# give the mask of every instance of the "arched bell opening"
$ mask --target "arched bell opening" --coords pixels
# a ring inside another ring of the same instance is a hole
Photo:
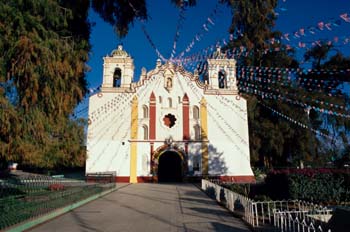
[[[220,89],[222,89],[227,88],[227,79],[226,72],[224,70],[220,70],[218,74],[218,85]]]
[[[121,85],[122,72],[120,68],[115,68],[115,70],[113,74],[113,87],[120,87]]]

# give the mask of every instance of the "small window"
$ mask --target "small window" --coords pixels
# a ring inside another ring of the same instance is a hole
[[[197,140],[200,140],[200,126],[199,125],[195,125],[194,128],[194,132],[195,138],[193,139]]]
[[[181,104],[181,98],[182,97],[178,96],[178,103]]]
[[[143,125],[143,138],[144,140],[148,140],[148,127],[145,125]]]
[[[149,117],[149,113],[148,108],[146,105],[143,105],[142,110],[143,108],[143,118],[148,118]]]
[[[172,102],[172,100],[169,96],[168,101],[168,107],[171,108],[173,107]]]
[[[193,118],[195,119],[199,119],[199,110],[198,106],[193,106]]]
[[[163,97],[159,96],[159,103],[162,103],[162,98]]]

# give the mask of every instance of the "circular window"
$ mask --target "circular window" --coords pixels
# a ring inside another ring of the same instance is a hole
[[[164,125],[170,128],[172,128],[174,126],[177,119],[176,118],[174,115],[169,113],[170,114],[165,115],[163,119]]]

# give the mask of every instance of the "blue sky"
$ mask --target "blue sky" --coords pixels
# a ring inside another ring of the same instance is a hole
[[[155,51],[152,47],[141,29],[141,22],[137,22],[130,27],[129,35],[122,39],[118,39],[111,26],[103,22],[96,13],[91,10],[89,15],[90,21],[96,23],[92,30],[91,38],[92,50],[88,64],[92,69],[87,75],[87,79],[90,87],[94,88],[100,85],[102,81],[102,66],[103,62],[102,58],[116,48],[118,44],[122,43],[125,50],[134,58],[135,70],[135,80],[138,80],[141,68],[144,67],[149,71],[155,67],[157,56]],[[284,33],[292,34],[302,28],[306,29],[311,26],[317,26],[319,22],[329,23],[333,19],[340,19],[339,15],[346,12],[350,15],[350,1],[346,0],[280,0],[279,6],[276,10],[279,14],[276,24],[276,29]],[[169,58],[172,51],[177,24],[179,16],[179,9],[170,3],[170,0],[147,0],[147,6],[150,18],[144,25],[153,42],[165,58]],[[199,0],[196,7],[188,8],[185,13],[185,18],[184,23],[179,32],[180,32],[176,50],[178,54],[186,48],[196,33],[203,31],[203,25],[211,14],[217,2],[216,0]],[[210,31],[205,34],[201,41],[197,42],[189,54],[193,53],[210,45],[215,44],[217,40],[224,38],[228,38],[228,29],[231,22],[231,10],[226,6],[220,5],[217,17],[211,17],[215,25],[207,29]],[[297,46],[300,41],[308,42],[326,38],[333,39],[336,35],[340,38],[346,37],[350,38],[350,24],[341,19],[341,24],[337,27],[332,25],[330,30],[326,29],[322,30],[316,30],[314,35],[307,33],[303,40],[290,38],[289,42],[285,40],[284,42],[289,43],[293,46]],[[350,56],[350,43],[338,47],[345,55]]]
[[[135,70],[135,79],[138,79],[142,66],[149,70],[153,69],[158,58],[156,53],[147,39],[141,28],[141,22],[137,22],[131,27],[127,36],[122,39],[118,39],[111,26],[105,23],[92,11],[90,11],[90,20],[96,23],[92,30],[91,38],[92,52],[88,64],[92,69],[88,74],[88,80],[91,87],[99,86],[102,80],[102,57],[107,55],[121,43],[126,51],[134,58]],[[150,17],[148,21],[144,23],[147,32],[150,36],[153,42],[165,58],[169,58],[171,54],[173,46],[177,23],[179,18],[179,9],[170,3],[170,0],[147,0],[147,5]],[[185,20],[183,26],[180,30],[177,51],[179,53],[186,48],[193,38],[195,34],[201,30],[203,24],[214,9],[217,1],[215,0],[205,0],[203,1],[198,1],[198,5],[194,8],[188,8],[185,13]],[[228,33],[228,29],[231,21],[230,8],[220,4],[218,16],[215,20],[215,24],[197,45],[191,50],[194,52],[199,48],[204,48],[214,43],[218,39],[227,37]]]

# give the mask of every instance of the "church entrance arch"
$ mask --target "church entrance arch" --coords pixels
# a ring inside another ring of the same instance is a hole
[[[153,157],[153,168],[152,166],[155,181],[160,183],[163,182],[182,182],[185,173],[187,169],[187,160],[184,152],[178,149],[175,149],[165,145],[156,150]]]
[[[159,157],[158,162],[158,182],[181,182],[183,174],[182,176],[183,170],[182,172],[183,167],[182,166],[182,161],[180,157],[176,152],[172,151],[166,151]]]

